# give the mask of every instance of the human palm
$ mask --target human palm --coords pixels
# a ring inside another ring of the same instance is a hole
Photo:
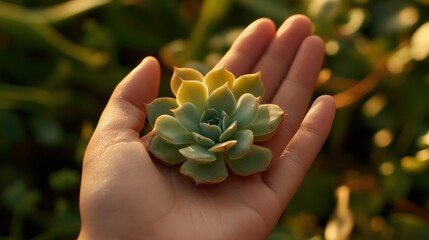
[[[152,159],[146,149],[146,138],[139,138],[139,133],[143,127],[145,118],[144,105],[154,99],[158,90],[160,70],[155,58],[148,57],[118,85],[103,113],[85,154],[83,169],[80,201],[82,225],[79,239],[264,239],[269,235],[288,202],[295,192],[312,161],[329,133],[335,110],[332,98],[325,96],[319,97],[308,110],[317,75],[323,59],[323,43],[318,37],[310,36],[311,23],[305,16],[295,16],[288,19],[276,32],[274,24],[268,19],[257,20],[244,31],[216,67],[224,67],[237,76],[252,72],[261,71],[266,90],[264,101],[276,104],[283,108],[288,114],[275,135],[263,145],[273,151],[272,164],[267,172],[248,177],[242,177],[232,174],[223,182],[215,185],[197,186],[179,173],[177,166],[165,166]]]

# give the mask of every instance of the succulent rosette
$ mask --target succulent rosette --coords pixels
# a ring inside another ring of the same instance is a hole
[[[149,143],[149,151],[158,159],[166,164],[181,164],[180,172],[194,180],[196,184],[212,184],[224,181],[228,175],[228,168],[237,175],[246,176],[266,171],[273,157],[270,149],[254,144],[254,142],[267,140],[272,136],[286,114],[279,106],[272,104],[259,104],[265,91],[259,73],[243,75],[237,78],[230,72],[223,68],[212,70],[204,76],[196,70],[189,68],[175,68],[171,81],[171,89],[176,98],[162,97],[156,99],[146,106],[148,120],[153,129],[153,135]]]

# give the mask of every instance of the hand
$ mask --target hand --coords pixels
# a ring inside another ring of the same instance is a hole
[[[305,16],[292,16],[276,32],[275,25],[269,19],[260,19],[251,24],[239,37],[217,66],[223,66],[237,76],[247,73],[261,71],[266,90],[264,101],[277,104],[288,113],[275,136],[263,144],[273,150],[272,164],[267,172],[249,177],[240,177],[231,173],[226,181],[218,185],[198,186],[180,174],[177,167],[165,166],[152,159],[139,135],[145,120],[144,103],[150,103],[157,95],[160,76],[159,63],[152,57],[145,58],[115,89],[101,117],[84,157],[80,201],[82,224],[80,239],[218,239],[226,240],[247,239],[265,239],[275,226],[281,214],[300,184],[307,170],[323,144],[330,130],[336,106],[330,96],[320,96],[308,109],[317,76],[323,60],[324,46],[320,38],[310,35],[311,23]]]

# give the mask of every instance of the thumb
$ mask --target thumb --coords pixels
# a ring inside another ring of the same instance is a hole
[[[146,115],[145,110],[145,103],[151,102],[157,95],[159,87],[160,73],[160,67],[158,61],[152,57],[147,57],[133,70],[118,84],[100,118],[97,128],[107,130],[133,130],[139,132],[143,127]]]

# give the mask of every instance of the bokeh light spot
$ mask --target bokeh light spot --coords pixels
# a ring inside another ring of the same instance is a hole
[[[381,174],[385,176],[387,176],[393,174],[395,170],[395,167],[393,163],[389,162],[385,162],[381,164],[379,169]]]
[[[328,40],[330,41],[326,42],[325,47],[326,54],[331,56],[335,55],[339,52],[340,48],[338,41],[334,40]]]
[[[362,110],[363,115],[369,118],[371,118],[377,115],[385,106],[387,102],[386,98],[384,95],[380,94],[377,94],[373,96],[363,105]]]
[[[379,147],[382,148],[386,147],[390,145],[393,139],[393,135],[390,130],[386,129],[381,129],[383,130],[379,130],[374,136],[373,141],[374,139],[374,144]]]

